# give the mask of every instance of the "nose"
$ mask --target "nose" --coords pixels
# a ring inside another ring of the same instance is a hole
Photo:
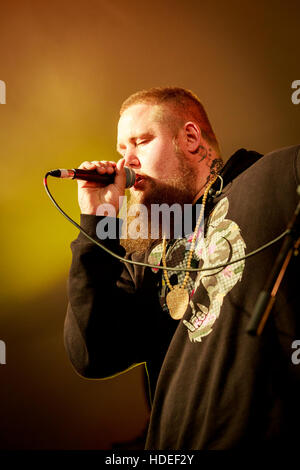
[[[127,148],[125,153],[124,156],[125,162],[125,166],[126,166],[133,168],[140,168],[141,165],[138,157],[136,154],[136,149],[133,147],[131,146]]]

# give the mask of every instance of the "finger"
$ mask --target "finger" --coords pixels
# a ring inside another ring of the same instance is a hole
[[[122,158],[119,160],[118,161],[116,165],[118,171],[122,170],[125,165],[125,160],[126,159]]]
[[[98,166],[112,167],[116,167],[116,162],[112,161],[92,161],[92,163],[96,164]]]
[[[114,180],[114,183],[120,188],[124,189],[126,185],[126,175],[124,167],[125,165],[125,159],[123,158],[117,162],[116,169],[116,176]]]
[[[96,167],[95,163],[87,161],[85,161],[81,163],[78,168],[81,169],[95,169]]]
[[[114,161],[108,161],[104,160],[106,161],[98,161],[98,163],[100,163],[104,165],[113,166],[115,167],[116,166],[116,162]]]
[[[102,174],[105,173],[112,174],[114,173],[116,168],[116,164],[115,162],[107,161],[93,161],[92,164],[93,162],[96,166],[97,171]]]

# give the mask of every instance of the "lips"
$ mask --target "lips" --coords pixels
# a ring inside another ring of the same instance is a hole
[[[143,186],[146,178],[144,177],[146,176],[136,173],[136,177],[134,187],[136,189],[142,189]]]

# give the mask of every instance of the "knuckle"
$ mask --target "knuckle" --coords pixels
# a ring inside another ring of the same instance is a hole
[[[85,161],[81,163],[78,168],[83,168],[90,165],[90,162],[86,161]]]

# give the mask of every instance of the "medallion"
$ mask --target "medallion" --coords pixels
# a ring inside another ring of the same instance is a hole
[[[188,306],[189,302],[189,297],[188,290],[177,285],[166,295],[166,301],[171,317],[176,320],[180,320],[183,316]]]

